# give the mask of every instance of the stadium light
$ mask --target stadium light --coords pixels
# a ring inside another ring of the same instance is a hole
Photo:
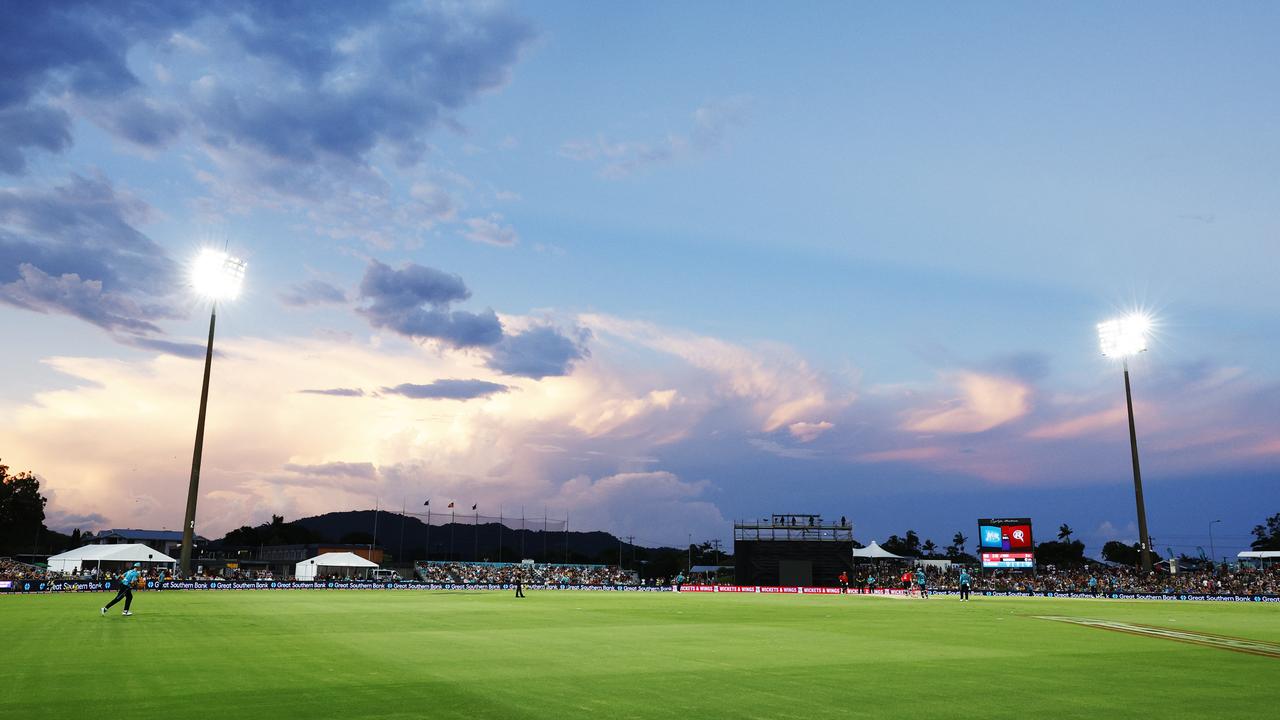
[[[224,252],[205,247],[197,256],[192,263],[190,276],[192,288],[200,296],[214,301],[235,299],[238,295],[242,286],[247,263],[242,259],[231,256]]]
[[[212,352],[215,331],[217,302],[221,300],[233,300],[238,296],[242,287],[247,265],[245,260],[231,256],[225,252],[206,247],[196,256],[191,265],[190,278],[192,289],[198,296],[212,301],[209,330],[193,457],[183,529],[183,536],[180,559],[180,571],[185,578],[190,576],[197,500],[211,368]]]
[[[1097,324],[1102,354],[1107,357],[1122,360],[1124,378],[1138,523],[1141,563],[1143,571],[1148,573],[1152,571],[1151,544],[1148,532],[1141,478],[1129,374],[1127,358],[1147,350],[1147,337],[1153,325],[1152,320],[1147,314],[1138,312]]]

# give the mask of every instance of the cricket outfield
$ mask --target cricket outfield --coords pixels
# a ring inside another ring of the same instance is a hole
[[[872,597],[530,591],[523,601],[503,592],[309,591],[137,592],[132,617],[98,614],[109,593],[0,596],[0,637],[4,641],[5,690],[0,696],[0,718],[104,716],[127,718],[459,718],[667,717],[742,718],[900,717],[1065,718],[1161,718],[1258,717],[1274,712],[1280,668],[1280,605],[1027,598],[915,599]]]

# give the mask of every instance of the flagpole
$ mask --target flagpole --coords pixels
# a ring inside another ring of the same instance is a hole
[[[473,539],[474,543],[473,552],[473,562],[479,562],[478,549],[478,509],[477,511],[478,504],[473,505],[474,518],[473,523]]]

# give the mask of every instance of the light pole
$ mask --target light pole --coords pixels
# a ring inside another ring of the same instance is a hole
[[[1211,548],[1210,551],[1210,556],[1211,560],[1216,557],[1215,553],[1213,537],[1213,524],[1223,522],[1219,519],[1210,522],[1208,527],[1209,533],[1209,539]]]
[[[191,284],[197,295],[211,301],[211,314],[191,472],[183,528],[183,537],[180,558],[180,569],[183,577],[190,577],[196,510],[210,377],[217,304],[218,300],[232,300],[239,294],[246,269],[246,261],[231,256],[224,252],[206,248],[199,253],[192,265]]]
[[[1148,573],[1152,571],[1150,539],[1148,533],[1140,470],[1127,358],[1147,349],[1147,334],[1151,325],[1151,319],[1145,314],[1135,313],[1097,324],[1102,353],[1105,357],[1122,359],[1123,367],[1137,513],[1142,571]]]

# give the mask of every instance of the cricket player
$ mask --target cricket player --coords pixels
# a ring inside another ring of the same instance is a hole
[[[101,608],[101,614],[105,616],[108,609],[116,604],[123,598],[125,602],[124,609],[121,615],[128,616],[132,615],[130,608],[132,600],[132,587],[137,584],[140,578],[140,563],[135,562],[130,570],[126,572],[121,581],[121,584],[116,597],[105,606]]]
[[[970,594],[971,582],[971,578],[966,569],[962,568],[959,576],[960,598],[962,602],[968,601]]]
[[[923,568],[917,568],[914,577],[915,583],[918,587],[919,593],[921,598],[927,598],[926,576]]]

